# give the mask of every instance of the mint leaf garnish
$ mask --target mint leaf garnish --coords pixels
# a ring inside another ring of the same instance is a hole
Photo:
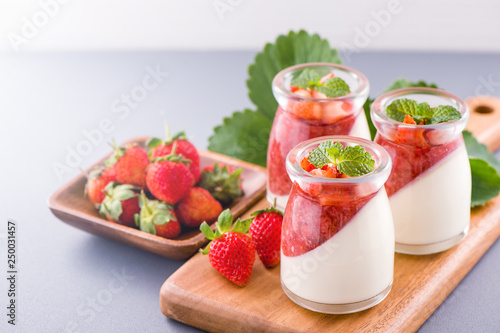
[[[389,105],[386,108],[386,113],[388,117],[402,123],[406,115],[410,115],[419,125],[422,121],[424,124],[435,124],[460,119],[461,115],[458,110],[451,106],[441,105],[431,108],[427,102],[418,103],[413,100],[404,98],[395,100]]]
[[[460,112],[453,107],[445,105],[441,105],[436,107],[433,110],[433,114],[431,120],[431,124],[435,124],[452,120],[457,120],[461,118],[461,116]]]
[[[314,70],[309,68],[305,68],[298,76],[291,81],[291,85],[295,86],[296,87],[305,89],[310,87],[312,85],[319,82],[321,78],[319,74],[315,71]]]
[[[358,146],[347,146],[342,150],[338,159],[337,170],[351,177],[361,176],[370,172],[373,171],[375,162],[371,155],[362,147],[362,146],[356,145]]]
[[[355,177],[363,175],[373,171],[375,162],[371,155],[360,145],[343,147],[340,142],[325,141],[316,148],[309,152],[308,158],[309,162],[317,168],[321,168],[330,163],[337,166],[338,171],[343,173],[351,177]]]
[[[291,85],[299,88],[306,89],[313,89],[324,94],[328,97],[333,98],[337,97],[344,96],[350,93],[350,89],[348,85],[342,78],[338,77],[333,77],[329,79],[323,84],[320,82],[321,78],[319,74],[314,70],[309,68],[305,68],[298,76],[291,81]]]
[[[336,165],[338,157],[339,157],[341,152],[343,148],[342,144],[338,143],[334,143],[331,141],[326,141],[322,143],[316,148],[312,150],[309,154],[308,158],[310,163],[314,165],[317,168],[321,168],[326,165],[330,163],[334,163]]]
[[[324,93],[327,97],[333,98],[337,97],[344,96],[350,93],[350,88],[344,80],[339,77],[334,77],[327,80],[324,85],[320,85],[315,88],[318,92]]]
[[[391,104],[386,107],[386,113],[388,117],[395,120],[399,122],[403,122],[406,115],[412,116],[417,114],[417,110],[418,104],[416,101],[407,99],[403,97],[402,99],[394,100]]]

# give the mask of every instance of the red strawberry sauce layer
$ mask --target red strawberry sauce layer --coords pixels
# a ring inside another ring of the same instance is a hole
[[[426,147],[427,148],[417,148],[413,146],[400,144],[388,140],[378,133],[374,141],[386,149],[390,155],[392,160],[392,169],[388,181],[384,184],[389,197],[416,178],[428,170],[463,144],[463,139],[461,135],[453,141],[443,145]]]
[[[376,192],[363,196],[355,195],[357,190],[354,186],[342,188],[340,193],[324,195],[325,192],[333,192],[335,189],[321,189],[315,188],[323,185],[312,184],[308,190],[322,192],[321,196],[313,196],[303,191],[295,182],[287,205],[287,212],[284,216],[282,234],[282,248],[283,254],[289,257],[298,256],[312,250],[326,242],[344,227],[365,205],[370,200],[376,195]]]
[[[275,117],[272,131],[270,136],[268,157],[269,187],[272,193],[278,195],[288,195],[292,187],[292,183],[289,178],[286,169],[286,157],[289,151],[299,143],[312,138],[329,135],[345,135],[349,134],[356,120],[355,113],[352,113],[345,117],[333,123],[326,123],[320,119],[316,120],[300,118],[295,115],[285,111],[280,107],[278,107]]]

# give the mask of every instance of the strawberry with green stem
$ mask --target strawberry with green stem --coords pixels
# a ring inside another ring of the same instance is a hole
[[[91,171],[87,178],[87,182],[85,186],[85,193],[93,204],[99,209],[100,205],[106,196],[104,192],[105,187],[111,182],[116,180],[116,177],[113,168],[98,167]]]
[[[188,193],[194,181],[192,173],[189,171],[188,166],[191,161],[180,155],[175,154],[176,148],[175,142],[172,151],[169,155],[155,158],[152,161],[146,172],[146,181],[147,187],[153,196],[167,203],[174,205],[184,198]]]
[[[193,185],[197,183],[201,177],[200,166],[200,159],[199,154],[195,146],[189,141],[188,141],[184,132],[180,132],[170,138],[170,133],[168,125],[165,125],[166,139],[162,140],[154,137],[148,140],[146,144],[150,150],[149,153],[151,159],[153,159],[171,154],[175,143],[176,147],[176,153],[191,161],[189,169],[193,176]]]
[[[243,192],[241,187],[242,181],[241,174],[243,170],[241,168],[234,170],[231,166],[223,164],[215,163],[213,166],[211,165],[205,167],[201,175],[201,179],[198,186],[208,190],[212,196],[216,199],[223,205],[229,205],[236,199],[242,196]]]
[[[209,261],[214,268],[225,277],[232,282],[241,287],[246,286],[252,274],[252,270],[255,259],[255,247],[251,239],[247,234],[252,219],[248,219],[242,220],[238,219],[232,227],[233,217],[229,210],[228,208],[220,214],[216,223],[215,234],[206,222],[201,224],[200,229],[207,239],[212,240],[204,250],[200,250],[201,253],[209,255]]]
[[[106,167],[112,168],[116,178],[116,181],[123,184],[128,184],[144,188],[145,184],[146,169],[150,162],[147,153],[140,147],[136,145],[127,145],[123,147],[118,147],[114,140],[113,140],[112,144],[114,152],[105,162]]]
[[[173,206],[161,201],[148,199],[142,190],[139,199],[140,213],[134,215],[136,227],[137,225],[140,230],[151,234],[170,239],[174,238],[180,235],[181,231],[181,228],[176,216]]]
[[[263,264],[268,268],[276,266],[280,261],[281,234],[283,218],[283,213],[275,208],[275,203],[273,206],[265,209],[257,211],[250,215],[254,217],[249,229],[250,234],[258,255]]]
[[[135,223],[135,214],[139,213],[140,209],[138,199],[140,188],[129,184],[120,184],[116,182],[111,182],[105,187],[104,191],[106,195],[100,206],[99,213],[108,220],[114,222],[130,227],[134,227]]]

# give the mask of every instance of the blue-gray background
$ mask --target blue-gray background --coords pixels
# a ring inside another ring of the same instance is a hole
[[[168,259],[115,242],[99,238],[68,226],[54,217],[47,208],[47,198],[58,188],[78,173],[77,169],[64,173],[54,171],[55,166],[64,164],[69,150],[76,149],[88,133],[99,127],[102,119],[109,119],[113,128],[76,163],[84,169],[111,151],[107,143],[113,137],[118,143],[142,135],[163,136],[163,122],[168,121],[173,131],[185,130],[198,148],[206,148],[213,127],[221,123],[223,117],[252,106],[247,97],[247,67],[253,60],[255,52],[177,52],[123,53],[32,53],[0,56],[0,148],[1,155],[0,190],[0,267],[6,267],[6,223],[9,218],[18,222],[18,311],[17,324],[14,328],[6,323],[7,288],[6,279],[0,279],[0,328],[23,332],[161,332],[193,332],[197,330],[164,317],[159,308],[159,290],[162,284],[183,262]],[[480,93],[500,97],[500,55],[461,54],[363,53],[354,55],[346,64],[363,72],[371,82],[371,97],[379,94],[397,78],[431,81],[465,99]],[[497,241],[474,268],[421,328],[419,332],[498,332],[500,328],[500,241]],[[121,97],[140,87],[148,71],[157,69],[169,74],[125,115]],[[106,304],[98,303],[93,310],[90,305],[99,296]],[[117,279],[116,274],[127,277],[123,280]]]

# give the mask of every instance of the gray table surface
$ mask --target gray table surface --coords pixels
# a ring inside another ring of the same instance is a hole
[[[112,241],[97,237],[66,225],[53,216],[47,206],[47,197],[78,173],[76,169],[61,175],[54,171],[55,163],[64,163],[70,149],[76,149],[85,138],[85,134],[98,127],[103,119],[110,119],[113,129],[91,146],[78,164],[84,169],[111,151],[107,143],[113,137],[118,143],[137,136],[163,136],[163,121],[168,120],[173,131],[185,129],[198,148],[205,148],[213,127],[233,111],[252,106],[247,97],[246,85],[247,67],[253,60],[254,52],[158,52],[154,53],[53,53],[0,55],[0,148],[2,163],[0,175],[0,235],[0,267],[6,271],[6,219],[16,219],[18,227],[18,274],[17,326],[7,325],[6,311],[7,299],[7,282],[3,277],[0,282],[1,328],[23,332],[194,332],[198,330],[164,317],[159,308],[159,290],[162,284],[184,261],[171,260]],[[479,93],[500,96],[500,55],[453,54],[363,53],[353,56],[348,65],[362,71],[371,81],[371,97],[379,94],[396,78],[403,77],[411,80],[424,79],[435,82],[464,99]],[[500,332],[500,241],[497,241],[430,318],[424,323],[418,332]],[[148,72],[156,69],[169,74],[159,78],[157,87],[148,91],[139,88]],[[122,94],[148,92],[143,100],[131,106],[128,113],[120,102]]]

